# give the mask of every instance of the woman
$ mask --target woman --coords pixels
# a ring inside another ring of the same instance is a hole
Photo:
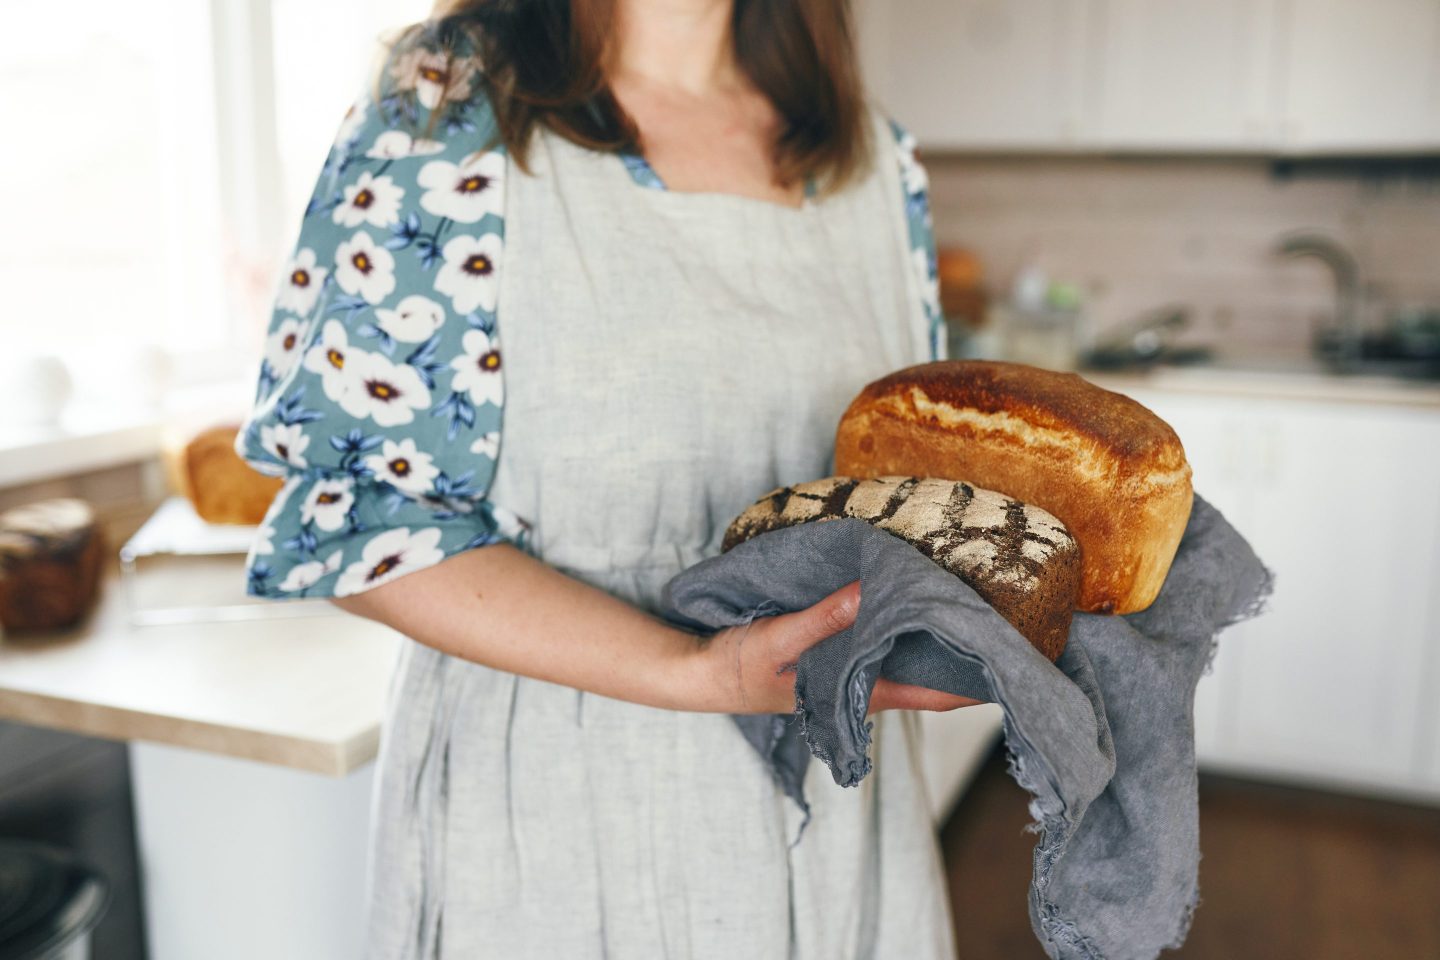
[[[838,414],[863,383],[939,351],[925,179],[903,134],[860,95],[845,0],[529,0],[440,3],[431,21],[404,32],[343,124],[310,204],[275,307],[256,399],[236,449],[260,471],[287,477],[249,557],[249,593],[270,598],[320,596],[405,634],[380,749],[368,916],[371,958],[952,957],[953,935],[919,764],[916,715],[885,710],[954,708],[974,701],[880,680],[872,696],[874,770],[857,789],[839,789],[817,762],[805,783],[812,817],[799,844],[800,816],[726,713],[792,713],[799,652],[851,624],[860,601],[855,583],[806,609],[698,638],[656,617],[662,586],[685,567],[716,553],[728,519],[774,486],[827,475]]]

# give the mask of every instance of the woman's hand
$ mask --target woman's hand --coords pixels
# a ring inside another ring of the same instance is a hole
[[[860,585],[857,581],[839,589],[808,608],[788,614],[759,618],[747,625],[728,628],[702,640],[697,661],[704,698],[723,705],[717,709],[732,713],[793,713],[795,706],[795,671],[800,656],[807,648],[852,626],[860,606]],[[985,702],[961,696],[880,678],[875,682],[867,715],[892,708],[944,711]]]

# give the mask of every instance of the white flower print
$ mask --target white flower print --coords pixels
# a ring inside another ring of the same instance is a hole
[[[394,309],[377,308],[375,312],[380,329],[396,340],[402,342],[424,342],[444,323],[445,311],[442,305],[422,295],[414,294],[401,299]]]
[[[296,565],[289,572],[279,586],[279,590],[286,592],[294,592],[309,588],[321,579],[339,568],[343,551],[335,550],[323,561],[312,561]]]
[[[505,169],[505,157],[502,153],[491,151],[473,153],[458,164],[440,160],[428,162],[418,173],[418,184],[426,189],[420,199],[420,206],[430,213],[462,223],[476,223],[488,213],[500,214],[503,201],[502,183]]]
[[[935,317],[940,311],[938,296],[938,284],[936,278],[931,275],[929,253],[923,248],[912,249],[912,266],[916,273],[928,317]]]
[[[478,67],[477,59],[470,57],[457,57],[452,60],[442,52],[416,48],[405,51],[390,69],[397,90],[415,90],[420,104],[433,111],[442,101],[463,101],[471,96],[471,76]]]
[[[478,438],[471,444],[469,451],[489,458],[493,460],[498,458],[500,431],[490,431]]]
[[[500,407],[503,399],[503,380],[501,376],[501,357],[498,349],[483,331],[474,329],[466,332],[462,340],[463,354],[452,359],[450,365],[456,371],[451,381],[452,391],[468,391],[471,401],[478,407],[488,402]]]
[[[496,522],[496,533],[508,540],[516,543],[530,528],[530,524],[509,510],[498,505],[493,505],[491,512]]]
[[[274,332],[268,336],[263,348],[263,356],[277,379],[283,378],[288,372],[302,353],[301,349],[304,326],[297,318],[285,317],[274,328]]]
[[[361,558],[347,567],[336,582],[334,596],[345,596],[371,588],[400,576],[439,563],[445,556],[438,546],[442,531],[437,527],[427,527],[412,533],[408,527],[396,527],[384,531],[371,538],[363,548]]]
[[[382,354],[363,351],[352,347],[346,357],[344,391],[337,401],[347,414],[359,418],[370,417],[380,426],[392,426],[413,422],[415,410],[428,408],[431,401],[428,389],[415,368],[405,363],[395,364]]]
[[[256,539],[252,543],[249,556],[271,555],[274,551],[273,538],[276,532],[275,528],[268,523],[262,522],[257,529]]]
[[[913,196],[928,189],[928,176],[923,166],[917,160],[916,151],[917,141],[907,130],[902,132],[896,141],[896,147],[899,153],[903,184],[907,194]]]
[[[454,310],[463,315],[471,313],[479,307],[492,312],[495,307],[498,283],[498,264],[503,242],[498,234],[491,233],[478,237],[467,235],[456,236],[446,243],[441,252],[445,262],[437,272],[434,287],[437,291],[451,297]]]
[[[336,319],[327,320],[322,330],[321,342],[314,345],[306,351],[303,363],[305,369],[321,375],[324,393],[330,400],[339,403],[349,387],[346,368],[352,349],[348,344],[348,337],[345,327]],[[364,352],[355,348],[352,352],[359,353]]]
[[[266,516],[281,517],[283,508],[289,497],[303,480],[302,474],[292,473],[287,478],[275,495]],[[274,553],[273,538],[276,532],[275,528],[267,522],[262,522],[257,529],[257,534],[250,551],[250,558],[262,555],[270,555]]]
[[[303,524],[313,523],[322,530],[333,531],[341,529],[345,524],[345,517],[354,502],[353,479],[349,477],[318,480],[301,505],[301,520]]]
[[[329,271],[316,265],[316,255],[313,249],[303,247],[286,263],[284,279],[277,297],[277,307],[298,315],[307,315],[312,309]]]
[[[381,453],[365,457],[365,463],[379,480],[383,480],[403,491],[414,494],[423,494],[429,492],[432,484],[439,471],[433,464],[433,458],[428,454],[418,450],[413,438],[406,438],[398,443],[387,439],[383,442]]]
[[[302,469],[308,466],[304,453],[312,438],[304,433],[302,424],[279,424],[261,426],[261,445],[271,454],[291,465]]]
[[[358,133],[366,118],[369,105],[368,96],[356,102],[348,109],[341,123],[335,139],[336,144],[347,145],[356,139]]]
[[[398,221],[400,204],[405,192],[404,188],[398,185],[388,176],[375,177],[368,171],[363,171],[354,184],[348,185],[343,189],[343,201],[333,210],[332,221],[351,229],[365,222],[376,227],[385,228]]]
[[[372,305],[380,302],[395,289],[394,258],[390,251],[378,245],[368,233],[362,230],[355,233],[335,249],[335,279],[345,292],[353,295],[357,294]]]
[[[422,138],[412,138],[407,132],[396,130],[387,130],[379,135],[366,153],[367,158],[389,160],[432,155],[444,151],[444,145],[439,142]]]

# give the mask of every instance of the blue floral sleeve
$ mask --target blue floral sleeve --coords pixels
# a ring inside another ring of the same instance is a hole
[[[894,138],[900,166],[910,244],[912,268],[916,273],[921,289],[932,360],[942,360],[948,357],[946,329],[939,302],[938,267],[929,197],[928,175],[916,156],[916,141],[908,131],[892,118],[887,118]]]
[[[417,43],[394,52],[376,92],[366,91],[350,108],[329,151],[280,282],[259,365],[255,398],[235,442],[235,451],[258,472],[285,477],[247,557],[247,594],[275,599],[348,596],[439,562],[455,553],[503,540],[527,546],[528,525],[485,497],[498,459],[504,387],[496,317],[498,280],[504,244],[504,147],[488,145],[496,126],[487,96],[480,92],[477,60],[461,53],[451,60]]]

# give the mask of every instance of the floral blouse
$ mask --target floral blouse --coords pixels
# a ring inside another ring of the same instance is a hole
[[[235,441],[235,451],[258,472],[285,478],[246,557],[247,594],[272,599],[347,596],[434,564],[461,551],[504,540],[527,550],[530,530],[524,520],[485,498],[500,450],[504,386],[496,301],[504,248],[503,182],[508,169],[503,145],[488,147],[496,123],[487,97],[479,92],[473,57],[447,65],[441,56],[417,47],[397,55],[376,97],[364,93],[346,113],[315,186],[278,290],[259,365],[254,402]],[[913,264],[923,290],[933,358],[945,356],[927,178],[910,135],[891,119],[895,160],[901,168]],[[623,156],[631,175],[644,187],[666,189],[641,156]],[[435,113],[433,140],[421,135]]]

